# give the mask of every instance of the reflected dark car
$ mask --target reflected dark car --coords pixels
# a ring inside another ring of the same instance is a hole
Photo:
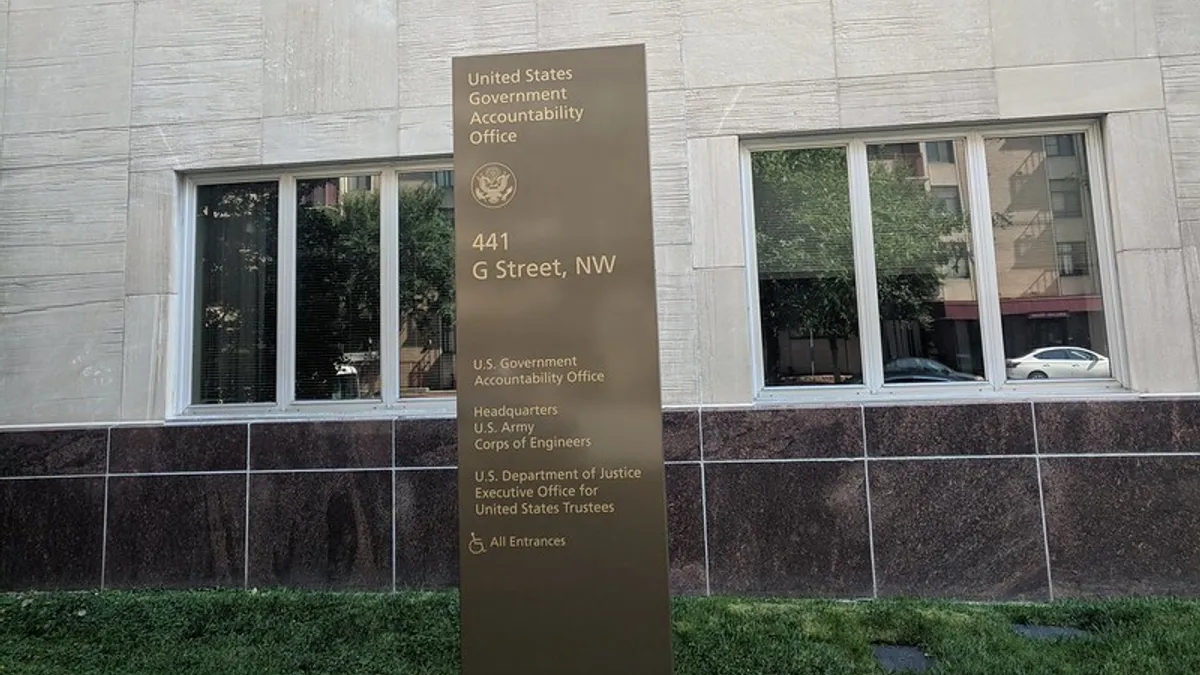
[[[960,382],[964,380],[937,374],[916,372],[894,371],[896,372],[884,372],[884,384],[934,383]],[[981,378],[972,377],[971,380],[976,380]]]
[[[935,360],[917,357],[905,357],[888,362],[884,367],[884,384],[937,383],[977,381],[982,381],[983,377],[968,373],[957,371]],[[858,376],[845,382],[845,384],[862,384],[862,377]]]
[[[935,360],[917,357],[907,357],[891,361],[884,366],[885,382],[890,383],[899,378],[903,378],[907,381],[949,382],[962,381],[978,381],[984,378],[973,374],[957,371]]]

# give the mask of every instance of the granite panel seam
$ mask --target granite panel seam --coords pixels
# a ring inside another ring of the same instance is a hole
[[[51,475],[17,476],[0,476],[0,483],[10,481],[14,482],[23,481],[52,480],[71,479],[82,479],[89,478],[93,479],[102,478],[107,478],[109,474],[103,473],[93,473],[89,474],[73,474]]]
[[[251,513],[252,439],[252,423],[247,422],[246,426],[245,463],[245,509],[243,555],[243,588],[249,588],[250,572]]]
[[[393,417],[391,425],[391,509],[390,513],[391,547],[391,585],[393,594],[397,591],[397,548],[398,544],[397,535],[397,506],[396,493],[397,489],[396,434],[397,421]]]
[[[1076,396],[1064,392],[1051,396],[1040,396],[1036,398],[971,398],[963,400],[919,399],[888,401],[879,400],[862,403],[765,400],[743,405],[731,404],[705,404],[701,406],[663,406],[663,412],[698,412],[702,410],[713,412],[809,411],[835,409],[910,407],[967,407],[979,405],[1007,405],[1030,404],[1042,406],[1073,403],[1126,404],[1142,403],[1155,404],[1200,401],[1200,392],[1144,393],[1122,392],[1098,394],[1089,392]],[[395,411],[386,414],[365,416],[353,413],[343,416],[329,418],[299,417],[288,416],[247,418],[243,416],[213,418],[199,417],[173,417],[163,420],[115,420],[68,423],[0,424],[0,436],[10,433],[96,430],[114,428],[143,428],[240,424],[263,425],[285,423],[382,422],[391,420],[406,423],[455,420],[453,415],[411,416]],[[96,273],[36,275],[30,278],[45,276],[90,276]],[[212,170],[216,173],[237,170],[226,167]],[[282,171],[284,167],[261,166],[262,170],[278,169]],[[122,297],[163,294],[128,294]]]
[[[860,419],[860,428],[862,436],[864,475],[864,488],[866,503],[869,554],[871,566],[872,586],[872,598],[878,598],[878,583],[877,562],[874,538],[874,524],[872,508],[872,492],[870,478],[870,462],[871,458],[867,440],[866,412],[865,407],[859,405]]]
[[[702,527],[704,560],[705,596],[711,596],[712,592],[711,585],[711,577],[707,491],[706,464],[704,452],[704,439],[703,408],[697,408],[697,427],[698,441],[700,485]]]
[[[104,591],[105,583],[107,557],[108,527],[109,490],[112,430],[110,426],[107,433],[106,445],[104,482],[102,515],[100,589]]]
[[[1038,488],[1039,504],[1047,577],[1049,601],[1054,602],[1054,589],[1049,537],[1042,466],[1042,461],[1038,431],[1036,404],[1029,402],[1033,427],[1033,437],[1036,456],[1035,461]]]
[[[54,474],[23,476],[0,476],[0,482],[98,478],[123,478],[193,476],[294,474],[317,473],[356,473],[390,471],[402,472],[451,471],[459,468],[455,465],[415,466],[390,466],[374,467],[339,467],[317,468],[230,470],[169,471],[165,472],[123,472],[76,474]],[[1200,457],[1199,452],[1124,452],[982,455],[955,455],[876,457],[867,458],[868,463],[905,462],[934,462],[938,461],[1032,459],[1036,458],[1053,459]],[[791,464],[856,463],[864,459],[857,457],[843,458],[786,458],[675,460],[665,461],[664,466],[683,465]]]

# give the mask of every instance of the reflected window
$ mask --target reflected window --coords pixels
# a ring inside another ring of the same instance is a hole
[[[261,403],[276,400],[276,335],[278,215],[278,182],[201,185],[196,189],[196,211],[195,330],[193,380],[193,403],[202,404]]]
[[[296,284],[295,399],[300,401],[323,400],[378,399],[381,395],[380,358],[380,234],[378,176],[366,175],[297,180],[296,187]]]
[[[1058,265],[1059,275],[1067,277],[1084,276],[1088,274],[1088,251],[1086,242],[1070,242],[1058,244]]]
[[[1069,157],[1075,155],[1075,148],[1074,137],[1069,135],[1056,135],[1044,137],[1044,144],[1046,155],[1050,157]]]
[[[1082,213],[1082,203],[1079,184],[1073,179],[1056,179],[1050,178],[1049,186],[1052,214],[1058,217],[1069,218],[1081,217]]]
[[[830,147],[754,153],[752,163],[764,368],[768,385],[801,386],[835,385],[861,382],[858,303],[852,235],[846,148]]]
[[[925,144],[927,158],[929,163],[955,163],[956,148],[954,142],[950,141],[934,141]]]
[[[957,185],[931,185],[930,190],[931,194],[942,207],[945,212],[957,217],[961,218],[963,214],[963,208],[960,189]]]

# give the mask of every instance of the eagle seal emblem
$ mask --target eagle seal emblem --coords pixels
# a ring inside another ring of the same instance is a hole
[[[513,172],[506,166],[500,163],[492,162],[479,167],[472,178],[472,193],[476,201],[485,208],[494,209],[500,208],[508,204],[514,198],[516,187],[516,181]]]

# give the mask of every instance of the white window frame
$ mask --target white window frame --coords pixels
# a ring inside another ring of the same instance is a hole
[[[400,398],[399,291],[399,178],[400,174],[454,170],[452,157],[423,160],[361,163],[344,162],[269,170],[234,170],[191,173],[181,178],[175,269],[180,271],[179,292],[172,310],[173,353],[170,358],[167,419],[219,419],[274,418],[290,419],[377,417],[382,414],[419,418],[446,418],[456,416],[456,391],[438,397]],[[380,180],[381,295],[380,350],[382,386],[381,399],[326,401],[295,401],[296,253],[296,180],[353,176],[378,175]],[[279,186],[276,341],[276,402],[264,403],[192,404],[193,395],[196,283],[196,226],[195,209],[197,189],[203,185],[277,181]]]
[[[1107,157],[1098,120],[1052,123],[958,125],[916,130],[877,131],[787,138],[742,139],[741,148],[741,172],[749,320],[754,401],[758,403],[821,404],[873,401],[888,402],[1055,398],[1071,398],[1116,395],[1127,391],[1121,383],[1128,382],[1125,336],[1123,330],[1105,159]],[[1084,199],[1084,209],[1093,215],[1103,310],[1113,377],[1109,379],[1022,381],[1007,381],[985,145],[987,139],[1070,134],[1082,134],[1087,157],[1091,201]],[[879,311],[868,183],[867,145],[879,143],[919,143],[950,139],[964,143],[966,153],[965,215],[969,215],[974,261],[970,275],[978,296],[985,380],[975,382],[884,385],[881,337],[878,330]],[[859,341],[863,368],[863,385],[792,386],[766,386],[763,350],[751,155],[758,151],[840,147],[847,150],[853,242],[860,327]]]

